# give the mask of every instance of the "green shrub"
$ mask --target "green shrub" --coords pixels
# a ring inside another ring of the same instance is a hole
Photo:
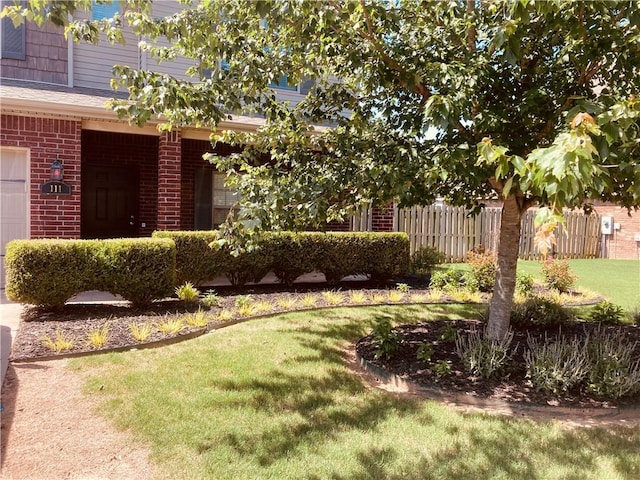
[[[445,269],[434,271],[430,280],[430,287],[436,289],[442,290],[451,289],[457,289],[462,288],[465,284],[465,272],[461,270],[450,268],[445,268]]]
[[[298,277],[307,273],[314,272],[320,249],[318,248],[320,243],[315,241],[308,235],[289,232],[278,232],[272,234],[268,241],[268,248],[272,257],[273,266],[272,270],[280,282],[286,285],[291,286]]]
[[[542,273],[547,287],[558,291],[564,293],[568,292],[575,284],[576,278],[571,271],[567,260],[556,260],[549,257],[543,264],[542,269]]]
[[[560,304],[546,297],[540,296],[532,296],[527,298],[522,302],[515,302],[513,305],[510,318],[511,326],[525,328],[531,326],[558,326],[564,324],[573,319],[571,312]]]
[[[122,297],[138,306],[146,305],[155,299],[159,299],[170,295],[174,290],[175,280],[176,252],[174,242],[168,239],[154,238],[100,240],[100,244],[106,264],[103,268],[105,282],[102,287],[93,289],[104,290]]]
[[[243,252],[238,255],[233,255],[229,253],[224,272],[225,275],[232,285],[237,286],[242,286],[249,282],[259,283],[271,269],[272,263],[272,257],[267,247],[257,244],[252,250]]]
[[[485,333],[476,330],[465,335],[457,335],[456,342],[456,351],[458,355],[463,362],[466,370],[475,375],[479,375],[487,379],[501,374],[505,367],[509,358],[509,347],[513,338],[513,333],[510,329],[501,341],[490,340]]]
[[[497,270],[496,256],[491,252],[478,253],[471,251],[473,252],[468,252],[466,263],[470,265],[471,270],[471,274],[479,291],[483,292],[491,292],[494,286]]]
[[[516,281],[515,292],[525,297],[531,296],[533,292],[534,282],[534,278],[532,274],[518,273],[516,277]]]
[[[386,318],[379,321],[375,326],[372,333],[372,343],[375,348],[375,359],[384,358],[388,358],[399,348],[400,342],[400,337],[398,333],[393,331],[391,320]]]
[[[214,244],[219,238],[218,231],[156,231],[152,233],[152,238],[167,238],[175,241],[176,255],[176,286],[189,282],[196,286],[201,285],[205,282],[224,274],[230,255],[224,248],[218,247]]]
[[[417,355],[417,359],[422,361],[429,364],[434,353],[434,348],[433,344],[429,343],[424,343],[418,348]]]
[[[589,371],[587,379],[587,390],[598,395],[614,398],[619,398],[629,394],[634,394],[640,392],[640,359],[633,357],[637,344],[629,342],[623,333],[618,331],[609,332],[599,329],[588,337],[586,343],[586,353],[589,365]]]
[[[93,254],[100,242],[93,240],[15,240],[7,243],[5,260],[6,272],[6,295],[9,300],[16,302],[53,307],[62,307],[68,299],[81,292],[93,289],[93,285],[100,283],[97,260]]]
[[[201,304],[206,307],[210,309],[220,304],[220,297],[216,294],[215,290],[210,289],[206,291],[201,300]]]
[[[589,321],[608,324],[618,324],[622,322],[624,315],[624,311],[622,307],[607,301],[602,301],[593,306],[589,314]]]
[[[528,347],[524,354],[527,376],[531,381],[535,389],[556,394],[566,392],[577,386],[586,378],[588,371],[588,363],[586,355],[584,342],[580,339],[575,337],[569,339],[560,335],[555,341],[550,342],[545,333],[544,339],[536,339],[529,336],[527,341]]]
[[[170,294],[173,288],[175,269],[175,247],[172,241],[164,239],[117,239],[113,240],[22,240],[10,242],[7,246],[6,264],[7,270],[6,295],[13,301],[51,307],[62,307],[69,298],[83,291],[100,290],[119,295],[135,304],[144,304]]]
[[[176,288],[175,292],[179,300],[185,302],[194,303],[199,300],[200,292],[193,284],[189,282],[185,282],[185,283]]]
[[[411,257],[410,271],[415,274],[425,276],[431,273],[434,267],[439,264],[444,262],[445,258],[445,254],[439,251],[438,247],[431,247],[427,246],[416,250]]]

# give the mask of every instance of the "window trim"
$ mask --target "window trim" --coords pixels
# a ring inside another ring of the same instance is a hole
[[[14,27],[11,18],[5,17],[0,20],[0,58],[5,59],[21,60],[22,61],[26,60],[26,21],[23,21],[18,27]],[[5,35],[9,27],[13,31],[17,31],[20,36],[18,40],[19,46],[19,50],[8,50]],[[7,5],[13,5],[13,2],[5,0],[0,1],[0,11]]]

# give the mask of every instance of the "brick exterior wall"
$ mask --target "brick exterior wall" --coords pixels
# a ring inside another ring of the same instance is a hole
[[[139,182],[138,211],[138,236],[149,236],[157,228],[158,206],[158,159],[159,141],[158,137],[147,135],[139,135],[82,130],[82,164],[128,167],[138,176]],[[146,224],[145,228],[140,227],[142,222]]]
[[[157,226],[158,230],[181,230],[181,142],[180,133],[177,129],[170,132],[163,132],[160,137],[159,141],[158,162],[158,203]]]
[[[394,228],[393,221],[394,217],[393,210],[393,205],[385,207],[377,207],[373,209],[372,220],[372,228],[374,232],[392,232]]]
[[[63,119],[26,117],[2,114],[0,126],[0,145],[30,148],[30,238],[78,238],[80,234],[80,170],[81,160],[80,141],[81,125],[79,121]],[[72,187],[72,195],[44,195],[40,193],[40,185],[50,180],[50,166],[57,156],[64,167],[64,181]]]
[[[6,78],[43,82],[63,85],[67,85],[68,79],[68,44],[64,36],[62,27],[58,27],[48,24],[38,27],[32,22],[27,22],[25,34],[25,60],[20,60],[4,58],[0,59],[1,77]]]
[[[635,236],[640,234],[640,211],[632,212],[630,217],[625,208],[606,204],[599,204],[595,206],[596,212],[601,216],[612,216],[614,224],[619,224],[620,228],[618,230],[614,229],[614,233],[610,235],[605,235],[605,243],[604,258],[617,259],[632,259],[636,260],[640,259],[640,241],[635,241]]]

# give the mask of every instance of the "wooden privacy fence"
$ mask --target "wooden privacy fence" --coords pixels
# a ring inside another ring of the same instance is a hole
[[[468,252],[481,244],[486,250],[497,251],[501,216],[501,208],[484,208],[478,215],[470,216],[465,208],[448,206],[429,206],[406,209],[394,209],[394,230],[409,234],[411,252],[425,246],[436,247],[446,255],[447,261],[452,262],[464,261]],[[594,258],[598,256],[600,243],[600,220],[596,214],[586,215],[581,212],[565,211],[566,227],[562,226],[556,231],[557,244],[554,249],[555,256],[559,258]],[[529,209],[523,217],[519,253],[519,259],[534,259],[540,257],[534,246],[535,229],[534,225],[535,209]],[[367,224],[365,219],[369,212],[363,212],[353,223],[361,227]]]

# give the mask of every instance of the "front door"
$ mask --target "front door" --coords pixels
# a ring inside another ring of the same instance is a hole
[[[130,167],[123,167],[83,165],[82,169],[81,238],[108,238],[131,237],[138,236],[138,173]]]

